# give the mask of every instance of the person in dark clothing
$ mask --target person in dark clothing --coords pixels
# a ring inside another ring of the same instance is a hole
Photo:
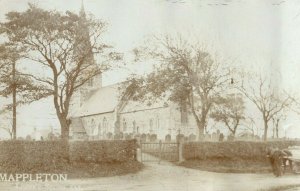
[[[272,167],[273,174],[278,177],[283,175],[284,171],[286,168],[286,162],[288,161],[291,168],[291,160],[290,160],[286,157],[291,156],[291,153],[289,151],[285,150],[280,150],[277,148],[270,148],[267,153],[269,157],[270,162]]]

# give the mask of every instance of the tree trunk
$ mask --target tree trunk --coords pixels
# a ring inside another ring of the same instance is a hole
[[[199,141],[203,141],[204,139],[204,135],[205,123],[204,123],[200,121],[198,122],[200,123],[197,123],[198,128],[199,132],[199,134],[197,135],[199,135],[198,139]]]
[[[268,125],[268,121],[264,116],[264,131],[263,140],[266,141],[267,141]]]
[[[279,117],[276,121],[276,130],[275,128],[276,132],[276,137],[279,138],[279,131],[278,133],[279,129],[279,124],[280,120]]]
[[[16,112],[16,104],[17,106],[16,99],[16,77],[15,62],[13,61],[12,69],[13,81],[12,79],[13,83],[12,95],[13,101],[12,105],[13,109],[12,107],[13,117],[13,121],[12,128],[13,140],[16,140],[17,139],[16,130],[16,119],[17,121],[16,117],[17,119]]]
[[[61,116],[60,115],[59,120],[61,127],[61,138],[64,140],[68,140],[69,138],[69,125],[67,120],[66,117]]]

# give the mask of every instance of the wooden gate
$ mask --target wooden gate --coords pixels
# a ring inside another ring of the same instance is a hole
[[[174,162],[179,161],[179,143],[169,142],[141,142],[141,161],[144,162],[160,162],[161,160],[165,160],[170,162]]]

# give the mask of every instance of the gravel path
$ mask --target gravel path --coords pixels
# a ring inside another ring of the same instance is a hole
[[[169,191],[197,191],[201,190],[206,191],[254,191],[275,186],[281,186],[291,184],[296,184],[300,182],[300,176],[289,174],[279,178],[274,177],[272,174],[241,174],[221,173],[217,173],[202,171],[176,166],[170,163],[164,162],[160,163],[145,163],[145,169],[135,174],[131,174],[122,176],[85,179],[73,179],[58,183],[56,182],[44,183],[22,182],[17,185],[15,183],[7,182],[0,182],[0,190],[10,191],[33,191],[31,190],[56,191],[64,190],[73,191],[111,191],[154,191],[158,190]]]

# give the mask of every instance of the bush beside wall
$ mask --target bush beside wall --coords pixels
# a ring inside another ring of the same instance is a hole
[[[183,157],[187,160],[200,159],[198,160],[217,159],[230,159],[237,160],[241,159],[250,160],[266,160],[266,148],[273,146],[273,147],[277,147],[281,149],[287,148],[294,145],[300,145],[300,141],[283,141],[261,142],[256,142],[235,141],[231,142],[195,142],[185,143],[183,149]]]
[[[63,169],[69,168],[71,163],[87,163],[91,162],[93,163],[126,162],[135,160],[137,144],[135,140],[121,141],[115,141],[80,141],[74,142],[52,141],[0,141],[0,171],[8,173],[22,173],[26,172],[37,173],[41,173],[61,171]]]
[[[25,172],[30,169],[32,173],[33,172],[38,169],[44,172],[48,172],[51,170],[61,169],[59,168],[68,162],[68,157],[67,146],[66,142],[58,141],[48,141],[44,142],[38,141],[37,142],[31,141],[0,141],[0,169],[3,171],[15,172],[18,173]]]
[[[92,162],[99,163],[120,162],[125,162],[131,160],[135,160],[137,144],[135,140],[126,140],[128,141],[120,140],[111,140],[107,141],[92,141],[86,142],[80,141],[72,142],[70,145],[70,162]]]

